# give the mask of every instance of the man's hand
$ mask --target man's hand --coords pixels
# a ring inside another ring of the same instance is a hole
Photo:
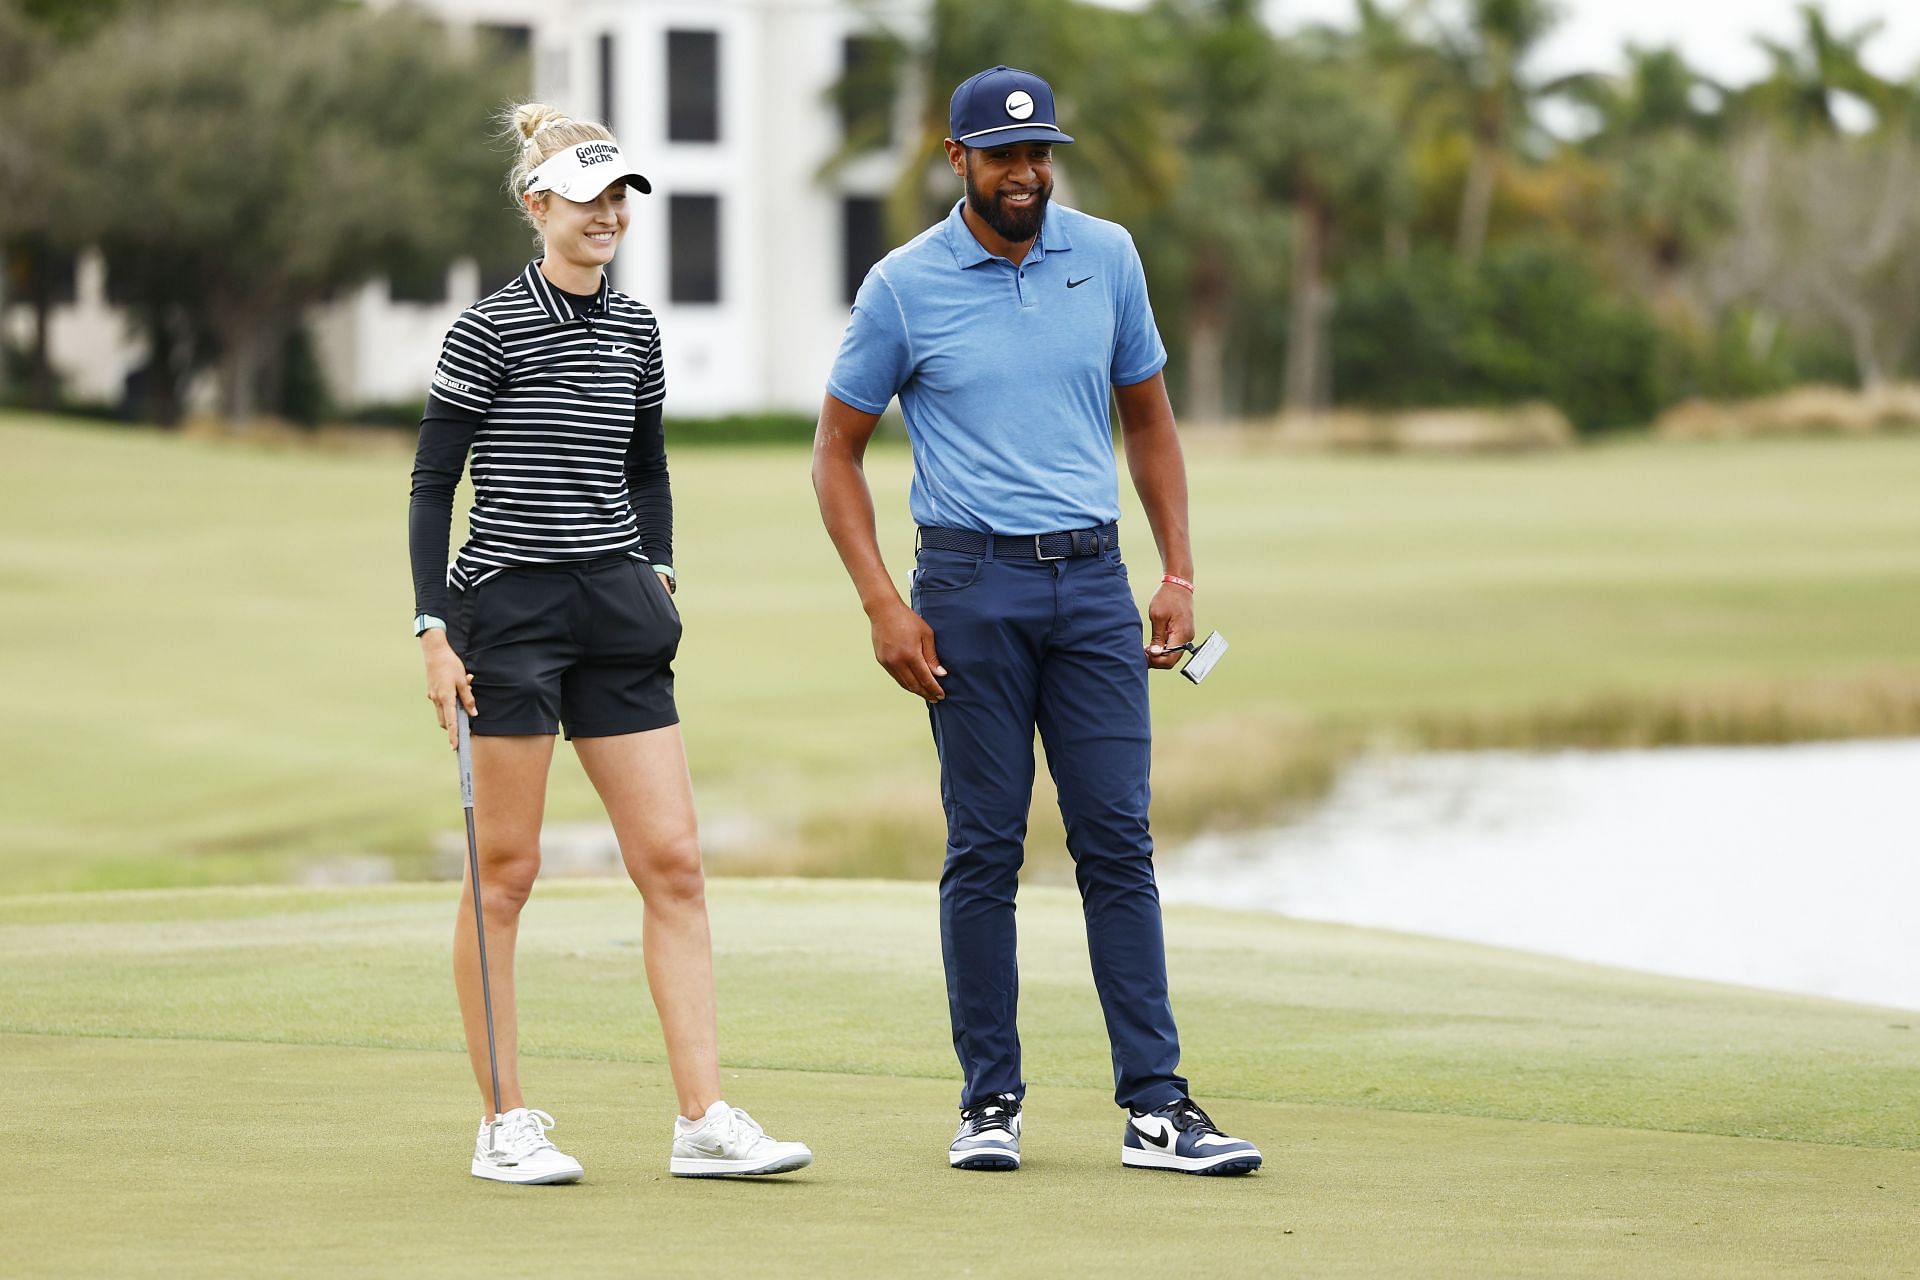
[[[436,628],[423,632],[420,638],[426,671],[427,699],[434,705],[437,721],[448,734],[450,746],[457,746],[457,706],[463,705],[470,716],[478,713],[472,690],[472,675],[450,645],[444,630]]]
[[[936,678],[948,674],[937,658],[933,631],[924,620],[904,603],[897,600],[877,608],[872,615],[872,639],[876,659],[902,688],[931,702],[944,700],[944,691]]]
[[[1178,647],[1189,643],[1194,637],[1194,616],[1192,592],[1171,583],[1163,583],[1150,602],[1148,614],[1152,630],[1152,640],[1145,650],[1149,666],[1160,669],[1170,669],[1180,661],[1184,651]]]

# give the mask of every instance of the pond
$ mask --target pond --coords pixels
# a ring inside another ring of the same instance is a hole
[[[1158,860],[1164,900],[1253,907],[1304,918],[1431,934],[1638,969],[1920,1009],[1920,739],[1792,746],[1608,751],[1448,753],[1363,759],[1346,771],[1327,800],[1300,820],[1275,829],[1198,839]]]

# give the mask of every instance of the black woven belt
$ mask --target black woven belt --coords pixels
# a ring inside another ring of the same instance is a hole
[[[1098,527],[1033,535],[992,535],[970,530],[940,527],[919,526],[917,548],[947,551],[982,557],[986,555],[990,535],[995,559],[1053,560],[1099,556],[1118,546],[1117,523],[1109,523]]]

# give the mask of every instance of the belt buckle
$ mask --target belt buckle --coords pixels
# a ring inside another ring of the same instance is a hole
[[[1063,560],[1070,557],[1072,548],[1070,535],[1069,539],[1069,552],[1063,555],[1049,556],[1045,554],[1041,540],[1046,534],[1036,534],[1034,540],[1036,559],[1043,562]]]

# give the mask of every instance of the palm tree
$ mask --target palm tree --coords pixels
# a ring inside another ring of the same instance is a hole
[[[1409,162],[1422,148],[1435,145],[1449,113],[1443,107],[1452,80],[1451,69],[1434,44],[1415,33],[1415,24],[1428,22],[1427,0],[1404,0],[1398,8],[1388,8],[1383,0],[1355,0],[1355,23],[1351,31],[1325,28],[1307,33],[1331,57],[1342,59],[1399,136],[1404,162]],[[1412,249],[1411,199],[1400,199],[1381,209],[1382,249],[1388,258],[1406,260]]]
[[[1915,194],[1920,152],[1914,141],[1915,85],[1883,81],[1864,64],[1864,51],[1881,29],[1876,21],[1842,32],[1833,27],[1820,4],[1799,7],[1800,29],[1795,42],[1759,41],[1771,64],[1768,76],[1739,96],[1735,106],[1743,134],[1731,149],[1738,218],[1728,243],[1702,273],[1707,288],[1732,301],[1756,301],[1801,328],[1832,332],[1850,347],[1861,384],[1874,387],[1909,369],[1920,325],[1920,203]],[[1872,110],[1872,124],[1850,133],[1843,104],[1850,99]]]
[[[1327,330],[1334,302],[1332,277],[1343,237],[1360,228],[1404,224],[1405,168],[1392,118],[1348,60],[1317,56],[1283,46],[1275,52],[1277,69],[1263,130],[1267,140],[1264,175],[1274,198],[1284,200],[1291,216],[1286,372],[1282,400],[1290,411],[1319,410],[1331,400]]]
[[[1289,408],[1308,409],[1324,405],[1329,394],[1326,334],[1333,302],[1332,281],[1343,239],[1358,227],[1377,228],[1386,221],[1385,209],[1398,207],[1399,154],[1392,118],[1362,82],[1344,44],[1322,32],[1286,41],[1276,39],[1251,0],[1166,0],[1155,9],[1151,45],[1162,50],[1170,77],[1166,90],[1182,177],[1150,226],[1158,243],[1154,252],[1182,284],[1189,416],[1216,421],[1244,406],[1234,392],[1261,380],[1262,345],[1276,326],[1268,319],[1283,307],[1287,318],[1282,397]],[[1238,377],[1229,372],[1237,357],[1245,361]]]
[[[1863,50],[1884,29],[1881,20],[1870,21],[1844,33],[1834,29],[1820,3],[1803,3],[1798,9],[1801,25],[1799,44],[1788,44],[1761,37],[1756,39],[1771,63],[1769,74],[1745,93],[1743,106],[1754,120],[1781,127],[1794,136],[1831,135],[1843,130],[1838,104],[1849,95],[1872,109],[1877,127],[1902,124],[1909,90],[1879,78],[1863,63]]]
[[[888,46],[870,66],[850,68],[830,92],[844,104],[879,97],[899,75],[918,89],[910,127],[897,145],[904,162],[888,201],[889,234],[902,240],[943,216],[955,197],[940,142],[947,136],[950,94],[957,84],[982,69],[1002,62],[1035,71],[1053,84],[1061,114],[1077,144],[1061,156],[1062,188],[1119,215],[1159,197],[1171,181],[1151,51],[1141,47],[1139,14],[1088,8],[1070,0],[934,0],[924,33],[916,38],[885,31],[876,18],[875,37]],[[865,131],[846,138],[821,168],[826,179],[871,150],[875,137]]]
[[[1642,276],[1657,309],[1672,324],[1691,327],[1699,322],[1688,269],[1734,221],[1732,181],[1724,145],[1726,91],[1696,71],[1674,48],[1648,48],[1629,44],[1624,76],[1585,75],[1562,86],[1562,93],[1592,109],[1599,125],[1581,149],[1602,163],[1610,188],[1604,209],[1634,273]]]
[[[1461,201],[1456,246],[1459,257],[1470,263],[1477,262],[1485,248],[1494,195],[1504,161],[1531,121],[1531,109],[1539,90],[1525,74],[1525,60],[1561,16],[1557,0],[1469,0],[1465,24],[1440,26],[1440,48],[1452,72],[1472,150]]]
[[[1726,118],[1720,109],[1729,97],[1727,89],[1696,70],[1676,47],[1645,47],[1629,41],[1625,51],[1627,70],[1620,76],[1588,74],[1566,80],[1558,92],[1588,107],[1597,118],[1597,126],[1588,141],[1589,149],[1609,151],[1663,132],[1679,131],[1710,139],[1721,136]]]
[[[1260,123],[1268,118],[1261,105],[1275,78],[1271,55],[1274,41],[1253,0],[1162,0],[1149,15],[1147,47],[1153,50],[1171,127],[1165,137],[1178,174],[1142,223],[1161,271],[1177,281],[1174,308],[1185,324],[1185,415],[1205,423],[1225,420],[1232,407],[1228,373],[1230,339],[1236,318],[1252,297],[1277,297],[1286,224],[1283,209],[1266,196],[1259,172]]]

